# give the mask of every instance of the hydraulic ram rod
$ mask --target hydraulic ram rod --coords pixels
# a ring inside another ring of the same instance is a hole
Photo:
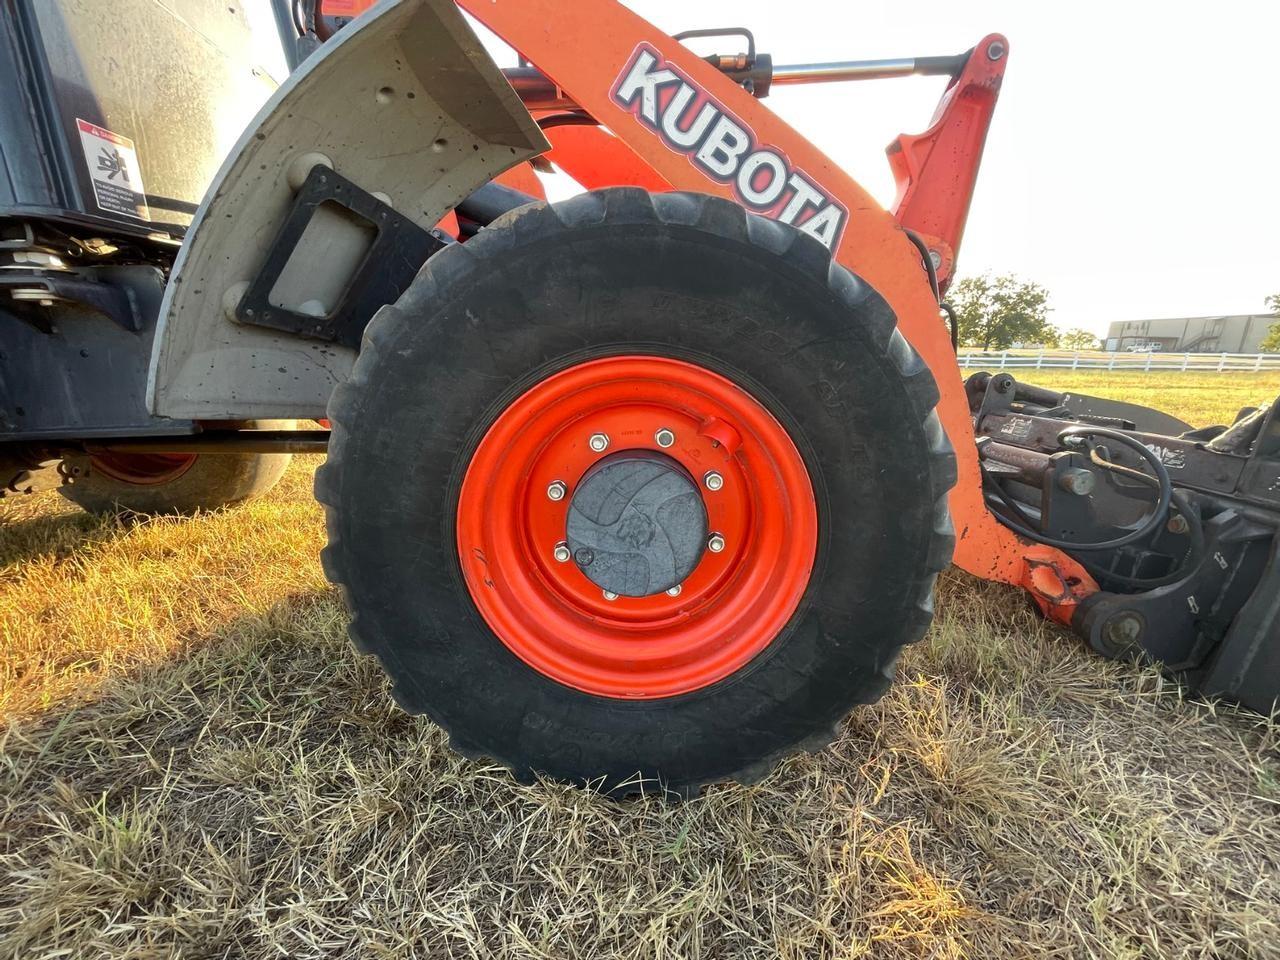
[[[961,55],[871,60],[863,60],[772,66],[767,56],[762,54],[752,66],[742,63],[743,57],[713,57],[707,59],[737,82],[753,79],[757,96],[765,96],[771,84],[802,84],[892,78],[916,75],[937,75],[956,76],[962,71],[970,56],[967,52]],[[503,74],[529,110],[576,110],[578,106],[570,96],[535,67],[523,66],[503,69]]]
[[[952,56],[847,61],[805,64],[775,65],[772,71],[772,84],[798,84],[878,79],[918,75],[943,75],[954,76],[960,72],[969,58],[969,53]]]

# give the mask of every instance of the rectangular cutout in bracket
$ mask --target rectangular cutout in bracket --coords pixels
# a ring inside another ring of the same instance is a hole
[[[236,319],[241,323],[275,329],[299,336],[338,343],[358,350],[364,327],[379,308],[399,298],[428,257],[450,241],[417,225],[328,167],[317,165],[310,170],[260,269],[236,307]]]
[[[335,201],[324,201],[316,207],[269,293],[268,300],[271,306],[317,318],[329,318],[335,314],[353,280],[365,262],[378,234],[376,225]]]

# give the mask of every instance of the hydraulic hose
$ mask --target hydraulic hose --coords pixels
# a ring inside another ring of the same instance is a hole
[[[958,319],[954,309],[949,303],[943,301],[935,266],[927,246],[919,235],[910,229],[904,228],[904,233],[920,253],[934,298],[938,303],[941,311],[948,316],[950,338],[953,351],[958,351]]]
[[[1099,551],[1115,549],[1135,542],[1151,534],[1166,519],[1173,496],[1172,482],[1167,470],[1159,457],[1138,441],[1119,431],[1097,426],[1081,424],[1066,428],[1058,434],[1058,439],[1066,447],[1071,437],[1102,437],[1128,447],[1151,466],[1160,490],[1155,506],[1142,525],[1120,536],[1103,541],[1079,542],[1050,537],[1011,517],[1002,517],[1001,521],[1015,532],[1036,542],[1068,551]],[[1026,519],[1026,514],[1019,508],[1013,507],[1019,517]],[[997,486],[1001,500],[1008,504],[1009,500]]]
[[[1095,578],[1109,580],[1133,587],[1151,589],[1181,580],[1190,558],[1198,558],[1204,552],[1205,538],[1201,523],[1187,497],[1180,490],[1173,493],[1173,503],[1179,514],[1187,520],[1191,543],[1189,549],[1182,562],[1171,572],[1159,577],[1143,578],[1116,573],[1082,559],[1078,560]]]

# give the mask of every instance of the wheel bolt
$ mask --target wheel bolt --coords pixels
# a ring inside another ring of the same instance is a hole
[[[589,439],[589,445],[591,450],[598,453],[603,452],[609,445],[609,437],[603,433],[595,433]]]
[[[655,434],[655,441],[661,448],[670,448],[674,443],[676,438],[673,432],[667,428],[660,428]]]
[[[562,542],[556,545],[553,552],[554,559],[558,562],[563,563],[568,562],[571,558],[571,551],[566,543]]]
[[[667,595],[673,597],[679,596],[682,591],[682,584],[677,584],[665,590]]]
[[[713,491],[718,491],[723,487],[724,481],[722,475],[715,471],[709,471],[703,476],[704,483],[708,490]]]
[[[559,501],[563,499],[567,492],[567,488],[563,481],[556,480],[549,485],[546,492],[548,499],[555,501]]]
[[[603,596],[605,600],[610,602],[618,600],[618,594],[608,590],[603,590]]]
[[[717,553],[721,552],[725,549],[726,543],[722,535],[714,532],[709,538],[707,544],[708,549],[713,553]]]

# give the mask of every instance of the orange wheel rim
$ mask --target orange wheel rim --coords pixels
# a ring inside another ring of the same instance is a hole
[[[730,676],[766,649],[795,613],[809,582],[816,554],[818,522],[812,485],[802,457],[784,428],[752,395],[722,375],[684,361],[652,356],[621,356],[585,362],[548,377],[518,397],[498,417],[477,446],[464,477],[457,510],[457,541],[462,574],[481,616],[505,646],[528,665],[556,681],[587,693],[616,698],[651,699],[692,692]],[[706,549],[675,595],[665,592],[639,597],[606,595],[574,562],[557,559],[556,546],[563,544],[574,485],[605,457],[624,451],[661,451],[699,480],[708,528],[724,545]],[[609,437],[608,450],[591,449],[592,435]],[[721,485],[709,490],[705,477],[718,473]],[[547,493],[556,482],[565,486],[558,500]],[[657,440],[664,429],[675,437],[668,445]]]

